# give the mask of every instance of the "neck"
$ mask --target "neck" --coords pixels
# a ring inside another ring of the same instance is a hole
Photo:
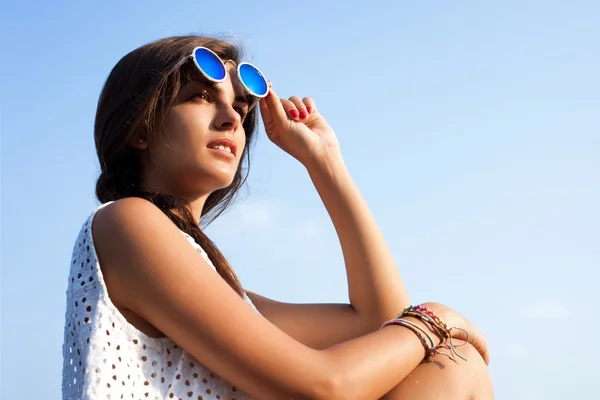
[[[187,193],[183,193],[161,184],[155,184],[146,181],[142,183],[141,188],[144,190],[154,193],[158,193],[175,196],[186,200],[190,206],[190,210],[197,224],[199,223],[201,215],[207,199],[210,193],[203,192],[193,193],[189,192]]]
[[[205,203],[208,197],[208,193],[203,195],[192,198],[187,198],[186,196],[186,200],[190,203],[192,213],[194,217],[194,220],[199,223]]]

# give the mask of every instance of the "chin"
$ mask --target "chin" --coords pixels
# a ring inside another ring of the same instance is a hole
[[[213,191],[218,190],[224,189],[228,187],[232,184],[235,177],[235,174],[227,173],[228,174],[222,173],[220,174],[216,174],[212,175],[212,179],[211,180]]]
[[[197,165],[192,169],[188,169],[185,180],[188,187],[195,187],[194,191],[196,192],[211,193],[217,190],[225,189],[230,186],[234,180],[237,170],[237,166],[232,163],[228,165],[220,165],[216,163],[207,165]]]

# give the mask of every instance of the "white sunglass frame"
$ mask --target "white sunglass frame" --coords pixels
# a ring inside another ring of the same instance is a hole
[[[208,48],[203,46],[197,46],[192,50],[191,54],[183,58],[174,66],[172,70],[175,71],[187,62],[190,58],[193,60],[196,67],[206,79],[216,83],[221,83],[226,79],[228,72],[227,67],[226,69],[224,64],[231,63],[235,66],[239,81],[247,92],[254,97],[260,99],[266,97],[269,92],[269,85],[263,73],[253,64],[246,62],[242,62],[238,64],[235,61],[231,60],[222,61],[220,57],[215,52]],[[196,50],[202,49],[207,51],[214,55],[223,65],[225,72],[225,76],[221,79],[216,79],[208,75],[200,66],[195,56]],[[257,71],[265,81],[267,85],[267,90],[265,94],[261,95],[258,94],[253,91],[246,85],[241,77],[240,68],[245,65],[248,65]]]

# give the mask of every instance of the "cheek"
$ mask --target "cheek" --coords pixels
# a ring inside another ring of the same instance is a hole
[[[202,113],[195,112],[189,107],[174,107],[167,115],[161,132],[166,144],[176,153],[189,153],[193,148],[199,146],[203,139],[207,128],[207,124],[203,117]]]
[[[244,131],[241,136],[240,142],[238,145],[241,150],[242,148],[242,154],[245,149],[245,147],[248,139],[247,138]]]
[[[242,163],[243,159],[248,156],[246,153],[246,147],[247,139],[244,133],[242,133],[241,137],[237,142],[238,147],[237,156],[237,167],[240,168]]]

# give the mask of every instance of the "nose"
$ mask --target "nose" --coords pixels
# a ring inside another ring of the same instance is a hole
[[[236,132],[241,124],[241,116],[231,105],[227,105],[224,104],[218,107],[214,122],[217,130]]]

